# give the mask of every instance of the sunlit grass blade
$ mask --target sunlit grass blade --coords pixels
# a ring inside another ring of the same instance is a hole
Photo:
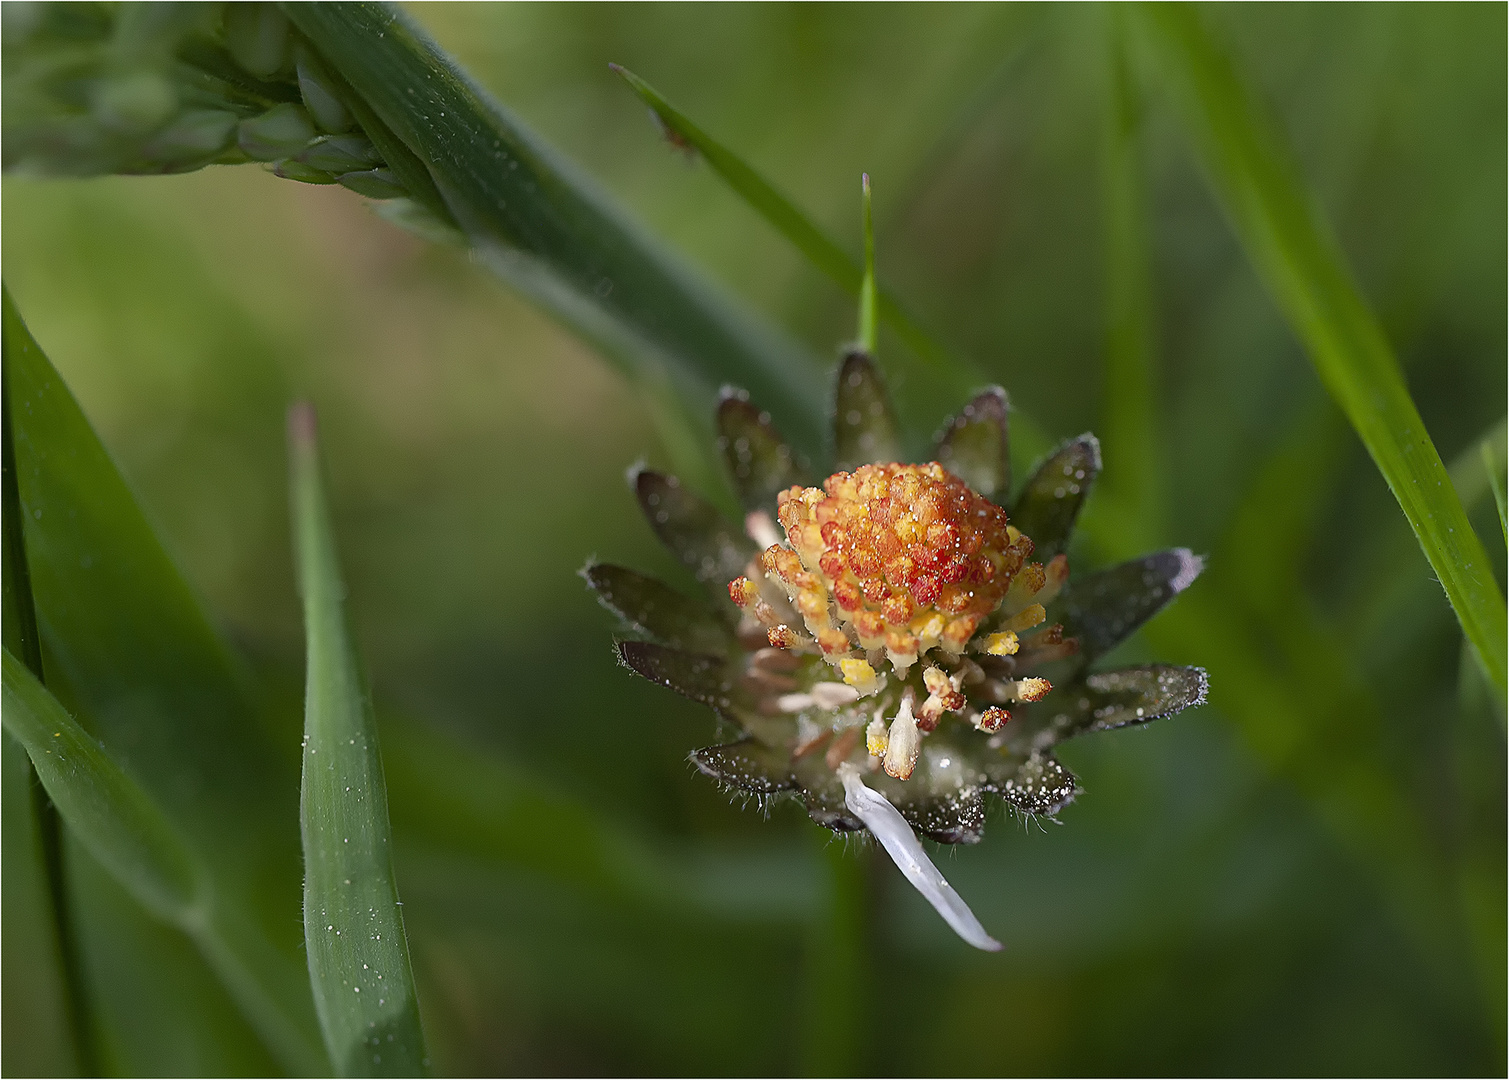
[[[1351,276],[1343,256],[1272,127],[1227,55],[1206,31],[1201,11],[1191,6],[1157,4],[1140,8],[1160,59],[1158,70],[1166,75],[1180,103],[1210,179],[1254,265],[1304,345],[1323,383],[1350,421],[1405,513],[1463,628],[1498,688],[1506,687],[1506,607],[1481,542],[1472,528],[1408,391],[1397,358]]]
[[[821,272],[852,294],[862,295],[866,270],[752,167],[689,119],[636,74],[614,63],[612,67],[646,104],[675,142],[693,148],[732,189],[789,241]],[[949,380],[951,393],[961,399],[989,381],[976,368],[945,350],[907,314],[891,294],[877,287],[874,296],[876,315],[928,366],[931,376]],[[871,242],[867,228],[867,252]]]
[[[205,918],[202,897],[205,885],[202,869],[156,805],[128,775],[122,771],[19,660],[3,650],[3,728],[24,746],[45,788],[71,828],[91,852],[147,908],[164,919],[186,927],[202,924]]]
[[[1487,439],[1479,444],[1480,455],[1497,510],[1506,545],[1509,546],[1509,517],[1506,517],[1506,494],[1504,488],[1504,482],[1500,477],[1493,445]]]
[[[47,689],[158,808],[210,878],[191,931],[198,948],[274,1055],[290,1072],[313,1073],[327,1069],[296,935],[275,930],[297,919],[297,819],[291,793],[295,784],[244,669],[212,628],[197,598],[176,569],[64,382],[29,333],[6,295],[4,302],[4,359],[11,400],[21,517],[40,637],[45,645]]]
[[[625,217],[581,174],[472,83],[417,27],[391,6],[363,3],[287,5],[287,14],[372,111],[427,169],[448,208],[486,265],[597,346],[636,378],[673,378],[705,425],[704,440],[712,446],[711,418],[718,388],[726,383],[744,386],[778,417],[783,429],[809,453],[821,448],[823,369],[803,348],[743,312]]]
[[[304,919],[309,968],[317,1009],[331,1059],[340,1075],[416,1075],[427,1067],[407,942],[392,864],[387,796],[374,716],[344,611],[344,593],[321,473],[314,411],[309,405],[295,405],[289,412],[292,518],[306,633],[305,741],[301,808],[305,860]]]
[[[877,355],[877,329],[875,255],[873,228],[871,179],[865,173],[862,177],[862,207],[864,250],[864,259],[861,284],[859,292],[858,334],[857,339],[860,348],[872,357]]]

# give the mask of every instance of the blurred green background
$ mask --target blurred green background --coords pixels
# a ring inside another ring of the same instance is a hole
[[[1141,103],[1140,161],[1149,218],[1157,473],[1135,538],[1095,531],[1092,496],[1079,567],[1174,543],[1211,555],[1205,578],[1120,656],[1197,664],[1211,671],[1213,705],[1148,728],[1103,735],[1064,750],[1086,793],[1052,825],[998,816],[980,846],[942,852],[943,869],[1006,949],[991,957],[962,946],[888,866],[816,828],[797,805],[739,806],[693,772],[684,755],[714,737],[711,714],[614,667],[611,622],[574,574],[590,554],[678,579],[622,480],[635,459],[667,466],[640,396],[605,363],[454,250],[433,247],[382,222],[348,191],[286,183],[251,167],[174,177],[4,182],[4,273],[19,309],[87,411],[207,605],[284,700],[290,756],[298,745],[303,646],[288,540],[282,410],[295,395],[317,402],[354,616],[383,727],[401,887],[434,1065],[442,1073],[1499,1073],[1505,1066],[1505,750],[1502,708],[1462,657],[1460,631],[1394,501],[1246,262],[1198,171],[1170,107],[1154,93]],[[1105,393],[1107,59],[1104,10],[1087,5],[432,5],[412,12],[483,84],[709,276],[828,358],[853,329],[853,305],[700,165],[669,148],[607,62],[634,69],[858,251],[857,174],[874,176],[880,275],[945,342],[973,359],[1055,438],[1094,428],[1105,438],[1106,498],[1119,498],[1117,398]],[[1506,402],[1506,17],[1503,5],[1248,5],[1206,12],[1273,113],[1407,370],[1411,390],[1444,459],[1469,456]],[[129,900],[91,908],[114,885],[76,873],[91,996],[110,1067],[129,1072],[257,1071],[270,1066],[233,1016],[213,1038],[195,1017],[217,1009],[210,987],[151,985],[129,947],[188,951],[175,930],[115,927]],[[1504,544],[1484,488],[1468,506],[1503,578]],[[526,815],[489,816],[492,803],[516,784],[544,793]],[[859,912],[866,949],[854,957],[830,945]],[[901,386],[923,426],[942,421],[924,387]],[[858,861],[866,898],[845,899]],[[618,880],[582,867],[623,861]],[[10,1009],[4,1039],[26,1039]]]

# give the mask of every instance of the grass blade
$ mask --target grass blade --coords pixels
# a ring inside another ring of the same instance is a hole
[[[1499,477],[1494,447],[1487,439],[1479,444],[1480,454],[1498,513],[1506,545],[1509,546],[1509,517],[1506,517],[1506,496],[1503,482]]]
[[[56,807],[48,800],[22,747],[6,736],[3,767],[4,829],[4,875],[6,879],[3,958],[6,1017],[19,1018],[4,1043],[8,1050],[2,1067],[11,1074],[98,1072],[64,871],[60,823]],[[15,455],[9,372],[0,368],[0,491],[0,529],[3,533],[3,642],[40,681],[43,671],[41,647],[27,561]]]
[[[1099,434],[1105,450],[1105,471],[1099,482],[1101,499],[1115,502],[1125,519],[1123,556],[1139,555],[1160,543],[1163,496],[1159,452],[1157,397],[1152,318],[1155,307],[1151,277],[1152,256],[1147,217],[1148,201],[1140,147],[1144,107],[1128,65],[1124,12],[1114,5],[1106,8],[1107,104],[1104,132],[1102,193],[1105,219],[1106,319],[1104,409]]]
[[[301,807],[305,858],[304,927],[316,1006],[330,1056],[341,1076],[416,1075],[427,1066],[406,939],[392,865],[387,797],[374,717],[347,623],[336,550],[322,485],[314,413],[309,405],[295,405],[289,415],[292,517],[305,619],[307,663],[304,762]]]
[[[0,735],[0,796],[4,796],[0,814],[0,872],[6,885],[0,893],[0,924],[4,929],[4,942],[0,952],[0,994],[4,1031],[0,1043],[0,1071],[13,1076],[80,1075],[81,1027],[74,1020],[80,995],[72,993],[59,937],[55,906],[43,845],[41,821],[33,791],[36,781],[27,753],[12,737]]]
[[[1254,265],[1303,344],[1325,387],[1347,416],[1401,506],[1465,633],[1497,687],[1505,689],[1509,641],[1505,605],[1481,542],[1473,530],[1410,396],[1396,357],[1351,277],[1340,249],[1305,190],[1278,137],[1240,77],[1232,61],[1209,35],[1195,7],[1157,4],[1139,9],[1202,157],[1208,175]]]
[[[859,293],[858,338],[859,347],[871,357],[877,356],[876,287],[872,209],[871,182],[867,173],[862,178],[862,206],[864,249],[863,274]]]
[[[203,876],[191,853],[155,804],[8,649],[3,651],[3,708],[0,713],[6,731],[25,747],[43,784],[71,828],[89,850],[145,907],[165,920],[187,927],[204,923]]]
[[[384,124],[429,171],[449,210],[490,268],[600,348],[636,378],[673,378],[699,417],[711,417],[719,386],[729,382],[749,389],[809,453],[821,448],[824,376],[806,351],[745,315],[631,223],[566,162],[467,79],[427,37],[393,7],[367,3],[287,4],[289,17]],[[702,434],[710,448],[713,436],[710,418]]]
[[[296,919],[297,828],[292,797],[294,782],[243,667],[214,630],[62,380],[28,332],[6,294],[4,301],[4,361],[12,403],[19,501],[40,637],[46,648],[48,689],[88,735],[140,787],[192,852],[212,883],[190,931],[201,952],[274,1055],[290,1071],[308,1075],[327,1069],[296,936],[276,930]]]
[[[627,82],[677,144],[692,147],[743,200],[793,244],[819,270],[850,293],[861,297],[865,279],[864,265],[858,263],[752,167],[685,116],[639,76],[615,63],[609,66]],[[891,294],[876,286],[875,297],[876,313],[926,365],[932,378],[947,380],[951,396],[962,399],[990,381],[971,365],[945,351],[905,311]]]

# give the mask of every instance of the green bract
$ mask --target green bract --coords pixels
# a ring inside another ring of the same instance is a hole
[[[710,607],[623,567],[593,564],[583,573],[602,601],[638,635],[617,643],[619,659],[635,673],[712,707],[740,736],[690,755],[700,770],[728,787],[760,796],[792,793],[803,800],[812,819],[838,832],[865,828],[847,803],[839,765],[865,761],[865,743],[836,737],[894,713],[906,678],[877,694],[825,708],[823,687],[839,687],[834,670],[819,654],[776,651],[729,597],[728,581],[757,569],[759,556],[782,491],[811,483],[811,474],[762,413],[741,392],[726,392],[716,415],[726,462],[749,519],[749,530],[738,527],[672,477],[641,469],[630,477],[642,507],[656,534],[709,591]],[[1204,702],[1208,682],[1202,669],[1158,664],[1096,672],[1090,666],[1190,585],[1202,570],[1202,559],[1177,548],[1069,580],[1047,606],[1048,630],[1013,656],[976,655],[971,661],[988,680],[1046,676],[1055,687],[1037,702],[1014,701],[1010,721],[996,731],[969,721],[991,698],[974,698],[970,707],[943,714],[935,730],[924,733],[914,772],[904,780],[887,774],[872,757],[864,784],[882,793],[918,832],[944,843],[974,843],[983,833],[987,793],[1025,814],[1053,815],[1076,796],[1076,780],[1052,753],[1057,743],[1084,733],[1147,722]],[[994,387],[973,399],[942,429],[932,459],[1010,512],[1011,522],[1032,539],[1038,558],[1061,553],[1100,465],[1098,440],[1088,434],[1067,442],[1041,462],[1012,499],[1005,392]],[[863,352],[852,352],[841,369],[836,395],[834,445],[839,469],[894,462],[899,445],[888,395],[875,367]]]

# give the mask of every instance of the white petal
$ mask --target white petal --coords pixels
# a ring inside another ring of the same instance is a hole
[[[864,785],[856,767],[847,763],[837,770],[845,790],[845,804],[875,835],[902,873],[933,906],[962,939],[977,948],[987,951],[999,951],[1003,946],[988,935],[983,926],[930,860],[910,826],[896,808],[879,792]]]

